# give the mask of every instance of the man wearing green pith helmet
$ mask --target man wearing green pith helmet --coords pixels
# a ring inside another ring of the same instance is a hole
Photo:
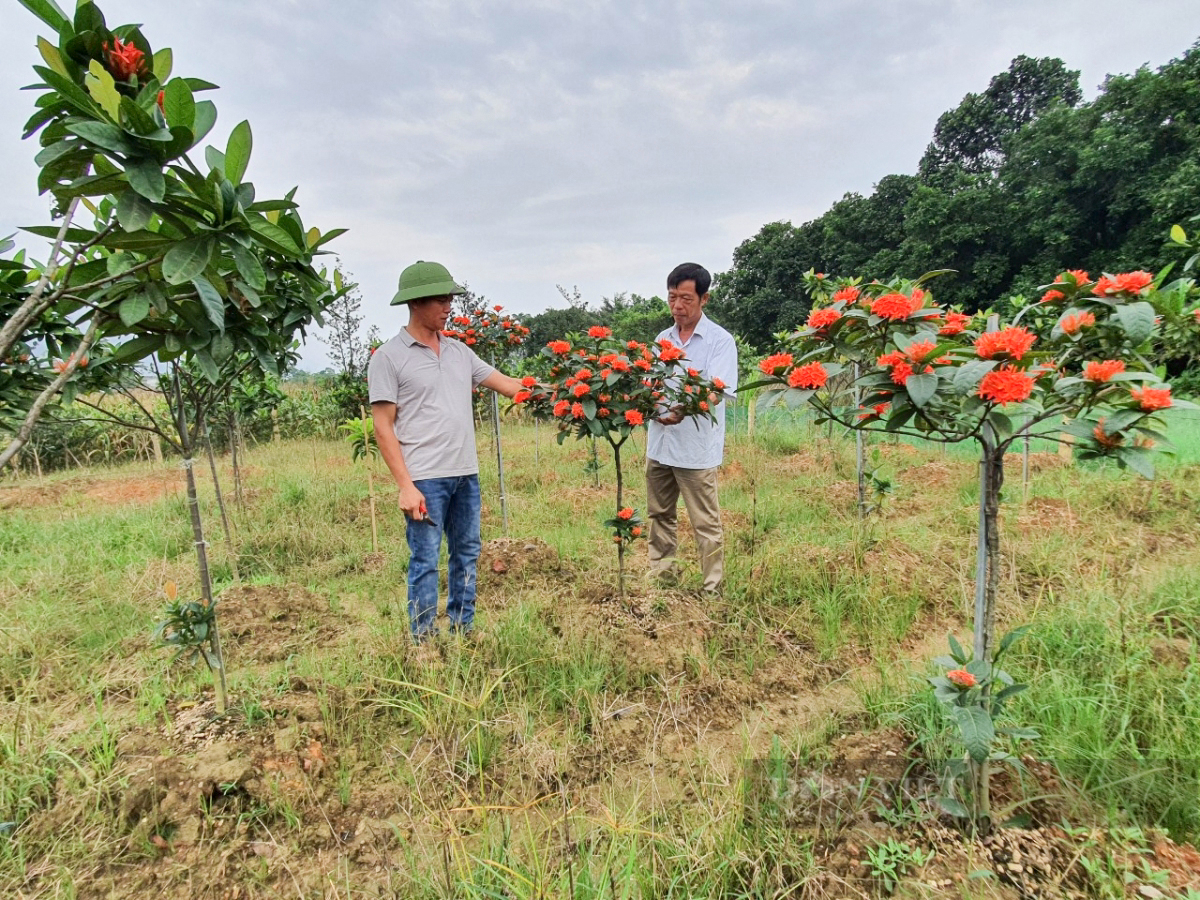
[[[410,552],[408,575],[408,607],[412,636],[418,644],[435,635],[438,595],[438,560],[443,533],[448,541],[449,573],[446,613],[452,631],[469,635],[474,627],[477,560],[481,550],[480,516],[481,506],[472,404],[472,389],[480,385],[511,398],[523,388],[520,382],[481,360],[466,343],[442,337],[454,296],[465,293],[442,264],[421,260],[403,270],[392,305],[408,305],[409,323],[373,353],[368,370],[369,392],[378,447],[399,489],[398,506],[407,519],[406,537]]]

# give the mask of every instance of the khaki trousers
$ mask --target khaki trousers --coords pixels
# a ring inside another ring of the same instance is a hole
[[[648,458],[646,473],[649,532],[648,539],[651,577],[675,576],[679,570],[675,559],[677,548],[677,503],[681,494],[698,544],[704,591],[719,591],[723,578],[723,536],[718,499],[717,469],[690,469],[667,466]]]

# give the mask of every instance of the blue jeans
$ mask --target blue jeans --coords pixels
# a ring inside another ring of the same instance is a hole
[[[417,642],[433,634],[438,602],[438,565],[442,536],[446,535],[449,555],[447,615],[453,629],[470,630],[474,618],[476,594],[476,564],[481,551],[481,499],[478,475],[416,480],[414,484],[424,496],[428,516],[437,527],[410,521],[407,525],[406,538],[411,553],[408,571],[408,609],[412,633]]]

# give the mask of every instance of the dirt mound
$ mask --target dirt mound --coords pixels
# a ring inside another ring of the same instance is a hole
[[[283,660],[295,653],[336,643],[348,627],[344,616],[331,610],[328,600],[311,593],[301,586],[292,584],[284,586],[273,585],[232,587],[223,592],[218,601],[218,619],[221,629],[223,648],[230,660],[237,663],[264,663]]]
[[[539,538],[497,538],[484,543],[478,564],[478,578],[481,583],[497,583],[528,578],[534,576],[551,576],[559,574],[562,567],[558,553]]]

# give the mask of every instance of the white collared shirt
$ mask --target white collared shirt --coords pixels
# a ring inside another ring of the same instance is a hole
[[[715,407],[716,422],[697,417],[685,419],[677,425],[665,426],[653,420],[648,424],[647,457],[661,464],[690,469],[714,468],[722,463],[725,428],[725,402]],[[738,371],[736,346],[732,335],[703,314],[687,342],[682,341],[677,325],[673,325],[659,334],[655,342],[667,339],[684,350],[688,366],[698,370],[709,379],[718,378],[726,385],[725,398],[731,398],[736,390]]]

